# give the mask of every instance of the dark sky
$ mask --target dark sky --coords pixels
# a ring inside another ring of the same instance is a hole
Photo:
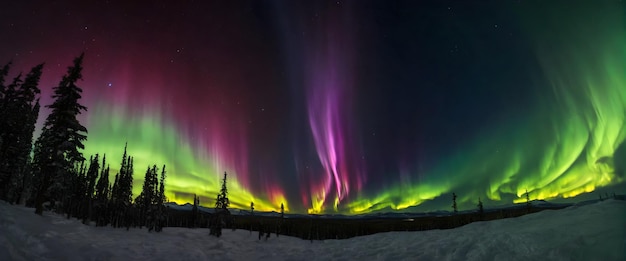
[[[289,211],[357,213],[417,206],[419,210],[448,209],[452,191],[458,194],[461,208],[474,208],[479,197],[489,204],[504,204],[526,199],[522,195],[527,189],[533,199],[567,198],[623,183],[626,100],[625,55],[626,36],[623,1],[480,1],[362,1],[12,1],[4,4],[0,16],[0,62],[13,60],[11,77],[45,61],[41,84],[43,104],[51,104],[51,87],[58,83],[73,58],[85,51],[82,103],[89,108],[80,118],[89,131],[85,154],[105,153],[114,170],[127,140],[130,154],[136,157],[135,194],[140,189],[145,166],[167,164],[169,200],[187,203],[195,192],[206,206],[212,205],[223,171],[229,172],[231,203],[244,209],[253,200],[258,210],[276,210],[283,202]]]

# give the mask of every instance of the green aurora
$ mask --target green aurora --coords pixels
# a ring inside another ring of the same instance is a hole
[[[469,138],[461,149],[450,151],[449,157],[442,159],[418,179],[394,183],[395,185],[378,187],[377,191],[356,190],[348,197],[348,201],[339,205],[337,212],[352,214],[389,210],[400,210],[419,205],[438,199],[445,199],[446,204],[438,204],[437,208],[445,208],[452,191],[459,195],[458,201],[461,208],[473,208],[479,197],[493,204],[525,201],[524,193],[528,190],[531,199],[570,198],[605,186],[623,184],[625,179],[623,169],[626,159],[614,157],[626,137],[626,36],[624,10],[599,4],[593,8],[568,8],[565,12],[555,7],[535,8],[518,11],[519,17],[537,61],[537,67],[532,72],[519,72],[534,80],[534,103],[519,114],[510,114],[498,121],[484,126],[481,133]],[[177,123],[155,110],[146,109],[143,113],[131,113],[128,105],[102,101],[89,107],[86,124],[89,131],[89,138],[85,145],[85,155],[105,154],[111,167],[111,180],[115,175],[122,156],[124,142],[128,142],[128,152],[134,159],[134,195],[139,194],[145,169],[154,164],[167,166],[166,194],[170,201],[181,203],[191,202],[194,194],[201,196],[201,205],[213,206],[223,172],[229,172],[229,195],[233,207],[245,209],[254,201],[256,209],[263,211],[279,210],[281,203],[295,212],[303,212],[313,206],[304,206],[295,198],[287,196],[285,184],[274,184],[265,191],[245,185],[246,171],[231,166],[218,155],[224,151],[207,149],[177,127]],[[284,173],[284,175],[300,175],[297,173]]]
[[[592,8],[558,7],[533,8],[520,12],[520,19],[525,21],[527,33],[535,50],[542,75],[528,75],[537,79],[535,106],[527,108],[526,113],[518,119],[506,119],[517,123],[510,125],[503,124],[486,128],[482,135],[475,137],[470,145],[443,163],[423,180],[418,183],[398,185],[374,196],[364,195],[349,204],[349,212],[358,213],[387,208],[402,209],[420,204],[443,195],[447,197],[454,191],[463,191],[458,200],[460,205],[471,208],[476,205],[479,197],[500,201],[503,194],[513,194],[515,203],[525,201],[526,190],[532,199],[570,198],[608,185],[621,184],[625,181],[624,173],[616,170],[616,164],[626,164],[625,158],[615,159],[614,154],[623,143],[626,136],[626,23],[623,10],[600,4]]]

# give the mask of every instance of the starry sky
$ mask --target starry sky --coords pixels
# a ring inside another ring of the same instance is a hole
[[[186,1],[11,1],[3,4],[0,14],[0,63],[14,61],[10,77],[45,61],[41,84],[43,105],[51,104],[52,87],[59,82],[73,58],[85,51],[81,103],[89,108],[79,118],[89,131],[84,155],[106,154],[113,176],[119,167],[125,142],[135,161],[135,196],[139,193],[146,167],[153,164],[167,165],[166,196],[176,203],[191,202],[194,194],[200,195],[202,205],[213,207],[223,173],[228,172],[231,207],[248,208],[252,200],[259,211],[279,210],[282,202],[291,213],[335,213],[356,214],[377,211],[423,211],[451,209],[451,193],[456,192],[460,209],[475,209],[479,198],[489,206],[525,201],[526,190],[532,199],[562,200],[576,196],[598,197],[596,192],[623,192],[626,166],[626,28],[624,0],[580,1],[393,1]],[[48,112],[43,110],[39,122],[40,127]]]

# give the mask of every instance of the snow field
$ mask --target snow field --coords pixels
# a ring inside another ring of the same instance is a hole
[[[208,229],[166,228],[160,233],[150,233],[145,229],[124,229],[83,225],[80,221],[55,214],[46,212],[43,217],[35,215],[33,209],[0,202],[0,260],[626,260],[626,200],[606,200],[593,204],[569,207],[561,210],[548,210],[516,218],[474,223],[454,229],[411,232],[391,232],[340,240],[311,241],[285,236],[276,237],[273,233],[268,240],[258,240],[258,232],[225,229],[221,238],[210,236]]]

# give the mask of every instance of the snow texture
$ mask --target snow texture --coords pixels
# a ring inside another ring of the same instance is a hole
[[[10,205],[0,201],[0,260],[626,260],[626,200],[606,200],[601,202],[579,206],[573,206],[560,210],[548,210],[516,218],[474,223],[455,229],[414,232],[390,232],[342,240],[310,241],[284,236],[258,240],[258,232],[224,230],[221,238],[209,236],[209,229],[165,228],[162,233],[150,233],[145,229],[118,229],[83,225],[77,220],[46,212],[43,217],[35,215],[33,209]]]

